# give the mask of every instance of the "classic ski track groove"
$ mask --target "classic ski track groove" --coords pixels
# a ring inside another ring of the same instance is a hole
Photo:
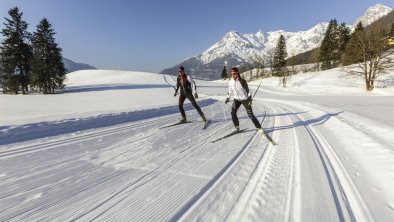
[[[75,143],[80,142],[94,138],[115,134],[123,131],[127,131],[131,129],[137,129],[143,127],[160,123],[167,122],[170,120],[174,120],[174,117],[170,117],[166,116],[165,118],[159,120],[155,119],[138,123],[133,123],[118,127],[114,128],[112,126],[109,130],[107,126],[102,130],[84,134],[85,135],[80,135],[69,138],[61,139],[56,139],[53,141],[44,142],[39,144],[33,145],[24,146],[20,147],[20,146],[10,150],[0,151],[0,159],[10,156],[16,156],[14,155],[29,153],[35,151],[40,151],[55,148],[62,145]],[[68,134],[71,135],[71,133]]]
[[[336,204],[339,221],[374,221],[374,220],[362,198],[342,164],[330,145],[319,132],[317,128],[306,125],[302,125],[307,131],[315,146],[325,170],[325,174],[328,180],[334,200]],[[282,109],[287,110],[294,113],[298,120],[304,122],[306,120],[288,106],[285,107],[283,104],[276,103],[277,106],[282,107]]]
[[[287,143],[282,143],[278,146],[274,146],[269,142],[266,153],[257,167],[239,199],[235,205],[232,211],[226,218],[226,220],[240,221],[246,218],[251,221],[271,221],[274,217],[276,221],[299,221],[294,215],[294,206],[297,199],[297,190],[292,185],[294,181],[298,181],[296,170],[298,169],[297,162],[296,148],[292,147],[294,145],[291,141],[297,142],[295,135],[295,129],[291,129],[290,132],[277,132],[274,134],[280,138],[289,138]],[[274,113],[278,113],[278,109],[267,104]],[[274,126],[278,125],[279,117],[274,117]],[[289,117],[285,118],[290,121]],[[274,194],[271,190],[275,190]]]
[[[2,159],[16,156],[37,151],[40,151],[53,149],[63,145],[81,142],[92,139],[119,133],[125,131],[146,127],[152,125],[156,125],[160,123],[174,122],[179,114],[170,114],[170,115],[162,117],[152,119],[148,120],[138,121],[138,123],[123,124],[119,127],[111,127],[109,130],[107,126],[102,130],[91,133],[89,132],[82,135],[74,136],[70,138],[60,139],[57,138],[52,141],[44,142],[39,144],[24,146],[17,146],[8,150],[0,151],[0,159]],[[193,110],[189,110],[191,111],[186,112],[193,112]],[[154,137],[154,134],[149,135]],[[219,113],[217,110],[215,113]],[[68,134],[71,135],[71,133]]]
[[[137,181],[143,184],[136,184],[133,188],[137,189],[143,185],[153,180],[158,177],[163,173],[168,173],[166,170],[178,163],[177,161],[181,161],[194,153],[202,144],[207,143],[208,140],[212,135],[205,136],[203,134],[196,136],[197,143],[188,146],[184,149],[179,152],[181,154],[188,150],[191,152],[186,153],[182,156],[177,156],[169,160],[167,165],[165,167],[163,166],[149,173],[150,177],[143,182]],[[122,195],[124,196],[119,196],[117,201],[113,204],[108,203],[113,197],[101,203],[95,207],[91,210],[71,220],[77,219],[81,219],[86,216],[90,213],[95,213],[94,211],[100,207],[104,207],[104,205],[111,205],[104,208],[108,209],[112,209],[116,205],[123,201],[134,193],[129,193],[125,192],[132,187],[128,187],[115,195],[118,195],[116,196],[126,193]],[[105,218],[106,209],[105,211],[98,214],[100,215],[96,215],[93,219],[100,219],[103,217]],[[174,174],[170,177],[166,178],[167,181],[170,181],[176,177],[177,177],[177,174]],[[199,126],[195,123],[189,131],[190,132]],[[217,128],[222,128],[226,127],[231,124],[225,124]],[[139,220],[143,218],[144,215],[138,215],[142,218],[138,219],[137,214],[135,219]],[[183,139],[181,137],[175,145]],[[110,214],[110,218],[107,218],[110,220],[112,214]],[[181,127],[187,128],[185,125]],[[152,174],[157,171],[158,173]],[[187,136],[187,133],[183,134]],[[143,180],[146,177],[144,176]]]
[[[257,130],[242,146],[242,147],[230,161],[203,187],[199,193],[192,198],[189,202],[184,205],[178,213],[171,218],[171,221],[209,220],[222,220],[222,217],[228,215],[229,211],[231,211],[231,205],[227,205],[232,202],[235,204],[240,194],[259,164],[265,153],[266,149],[262,149],[259,145],[261,141],[254,144],[260,134]],[[200,212],[201,209],[209,208],[215,214],[213,218],[209,218],[204,212],[205,211]],[[266,121],[267,112],[265,109],[264,117],[262,124]],[[228,184],[237,185],[238,190],[233,187],[226,186]],[[271,145],[267,139],[266,147]],[[227,207],[220,207],[226,202]],[[221,191],[219,194],[216,194],[217,189]],[[231,183],[235,181],[238,183]],[[227,192],[223,192],[224,189]]]
[[[116,128],[117,131],[114,129],[107,130],[103,130],[102,132],[96,134],[101,134],[99,135],[91,136],[90,139],[92,139],[105,135],[107,136],[116,133],[129,130],[134,128],[134,124],[130,125],[128,124],[127,126]],[[161,137],[159,136],[167,134],[165,133],[167,132],[162,132],[158,131],[157,134],[153,133],[147,136],[141,138],[137,138],[137,140],[133,140],[132,144],[133,143],[137,142],[137,141],[149,138],[153,138],[152,140],[145,141],[150,143],[156,141]],[[54,161],[38,167],[36,168],[47,168],[49,172],[51,170],[50,165],[51,167],[51,164],[58,166],[59,166],[59,159],[58,161]],[[69,143],[78,143],[82,141],[87,140],[89,139],[89,135],[83,135],[81,140],[78,140],[78,138],[72,138],[76,140]],[[61,160],[63,162],[64,162],[68,165],[70,160],[80,156],[81,155],[76,155],[74,156],[68,157]],[[94,171],[95,169],[94,169],[75,175],[68,179],[72,179],[78,176],[82,176],[85,173],[89,173]],[[90,153],[90,154],[94,154],[100,152],[111,150],[111,149],[106,149]],[[156,124],[160,121],[153,121],[148,125]],[[103,165],[106,162],[103,162],[98,165],[100,166],[95,167],[96,169]],[[132,151],[136,151],[136,147],[133,147],[135,148],[129,150],[128,152]],[[16,172],[19,174],[23,174],[25,172],[21,171]],[[45,170],[41,171],[40,172],[40,173],[44,173],[47,171]],[[135,124],[138,126],[142,125],[141,123],[137,123],[139,124]],[[35,151],[42,151],[42,149],[38,149]],[[32,171],[32,167],[27,170]],[[145,145],[143,144],[139,145],[138,147]],[[119,147],[117,147],[113,147],[112,149],[115,149]],[[67,143],[63,143],[62,145],[69,144]],[[23,179],[23,177],[19,177],[19,179]],[[0,185],[4,185],[4,183],[0,183]],[[172,122],[175,119],[171,119]],[[54,141],[55,144],[58,141]],[[118,155],[121,155],[125,153],[122,153]],[[30,177],[31,175],[32,174],[27,175]],[[63,183],[68,181],[62,181]],[[124,145],[129,145],[127,144],[121,144]],[[152,137],[156,137],[156,139],[155,139]],[[14,175],[12,176],[16,176],[18,175]],[[79,159],[78,157],[77,162]],[[6,182],[8,181],[3,181]]]
[[[137,186],[135,184],[140,182],[142,180],[149,176],[153,178],[157,176],[151,176],[149,175],[154,173],[157,169],[145,175],[144,175],[138,179],[136,183],[133,182],[127,185],[125,189],[121,190],[121,192],[117,193],[106,201],[105,201],[101,204],[98,207],[99,207],[103,205],[107,202],[109,201],[116,196],[119,196],[120,194],[133,186]],[[93,183],[91,184],[87,187],[81,190],[77,191],[73,195],[72,193],[68,195],[68,197],[72,196],[76,196],[86,190],[92,189],[97,186],[101,186],[104,182],[114,179],[114,177],[112,176],[108,178],[110,179],[102,180],[97,179],[97,183]],[[199,136],[203,139],[199,139],[200,142],[193,145],[189,147],[186,148],[188,149],[193,148],[193,146],[197,147],[201,145],[201,140],[203,144],[204,143],[206,142],[208,138],[215,134],[219,130],[214,130],[215,132],[214,133],[204,137],[205,136]],[[37,209],[31,208],[30,210],[26,210],[23,215],[19,215],[23,218],[25,218],[30,215],[31,216],[35,214],[33,213],[39,213],[39,209]],[[44,205],[46,206],[41,206],[40,209],[46,208],[44,207],[49,207],[52,205],[58,204],[60,203],[55,201],[61,199],[59,200],[65,199],[60,196],[60,198],[54,198],[54,201],[48,201],[50,202]],[[88,173],[93,172],[93,170],[89,170],[89,171],[74,176],[71,178],[77,178],[81,177],[84,173]],[[221,129],[222,129],[232,124],[224,124],[219,127],[216,128]],[[65,180],[61,180],[58,182],[64,183],[69,180],[70,180],[70,178]],[[126,130],[132,128],[132,126],[128,126],[121,130]],[[181,159],[186,158],[183,156],[181,157],[177,157],[173,159]],[[192,130],[197,127],[197,123],[196,125],[190,130]],[[86,213],[82,215],[86,215],[90,212],[84,212]],[[190,154],[191,153],[186,153],[185,156]],[[213,106],[210,110],[214,110]],[[145,183],[150,181],[148,179]],[[117,175],[117,177],[123,175],[121,174],[122,175]],[[215,112],[212,112],[213,116]],[[186,149],[182,151],[183,153]]]

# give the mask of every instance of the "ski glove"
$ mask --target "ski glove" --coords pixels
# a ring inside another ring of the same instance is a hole
[[[252,101],[251,97],[248,97],[248,105],[249,107],[252,106]]]
[[[195,92],[194,96],[197,100],[198,97],[198,94],[196,93]]]
[[[176,91],[174,94],[174,97],[176,97],[177,93]]]
[[[229,102],[230,98],[226,98],[225,103],[226,104]]]

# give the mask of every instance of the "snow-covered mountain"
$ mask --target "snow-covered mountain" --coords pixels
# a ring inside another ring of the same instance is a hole
[[[353,25],[354,28],[361,20],[363,26],[367,26],[371,24],[389,13],[393,10],[393,9],[380,3],[376,5],[368,8],[364,15],[356,19],[355,23]]]
[[[216,79],[220,78],[220,74],[224,66],[236,66],[249,63],[252,57],[260,56],[261,57],[267,56],[270,50],[275,48],[280,35],[285,36],[288,56],[293,56],[310,50],[319,47],[324,37],[324,34],[328,26],[328,22],[321,22],[310,29],[305,31],[293,32],[287,32],[283,30],[264,32],[260,31],[255,34],[243,34],[236,31],[231,31],[225,34],[223,38],[218,42],[199,55],[186,60],[175,66],[164,70],[160,73],[171,74],[177,74],[176,68],[180,65],[185,66],[189,74],[198,77],[206,79]],[[355,21],[363,21],[364,26],[368,25],[392,11],[392,9],[381,4],[378,4],[367,9],[363,16]]]

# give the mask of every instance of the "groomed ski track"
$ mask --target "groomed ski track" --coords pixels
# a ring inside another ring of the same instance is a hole
[[[192,123],[163,129],[157,128],[178,120],[180,114],[175,114],[91,130],[84,131],[3,147],[0,152],[1,168],[11,173],[2,176],[0,187],[3,191],[0,198],[0,221],[197,221],[359,221],[366,218],[369,222],[373,219],[363,200],[327,141],[319,132],[318,128],[306,122],[307,113],[295,111],[290,105],[277,102],[258,101],[254,102],[254,112],[262,122],[263,126],[279,145],[273,146],[264,136],[257,132],[241,107],[239,113],[241,125],[251,130],[213,144],[209,141],[221,134],[233,130],[228,106],[218,101],[202,109],[213,122],[203,131],[195,110],[186,112]]]

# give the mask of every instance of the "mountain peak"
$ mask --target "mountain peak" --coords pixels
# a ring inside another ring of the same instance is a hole
[[[227,32],[224,37],[225,39],[232,38],[237,37],[235,38],[240,37],[238,32],[233,30],[232,30],[228,32]]]
[[[354,27],[361,21],[364,27],[369,25],[391,12],[393,9],[380,3],[379,3],[375,5],[370,7],[365,11],[364,15],[356,19],[356,20],[353,26]]]
[[[374,6],[369,7],[367,11],[370,10],[374,10],[379,9],[377,10],[383,9],[387,9],[392,10],[391,8],[381,3],[379,3]]]

